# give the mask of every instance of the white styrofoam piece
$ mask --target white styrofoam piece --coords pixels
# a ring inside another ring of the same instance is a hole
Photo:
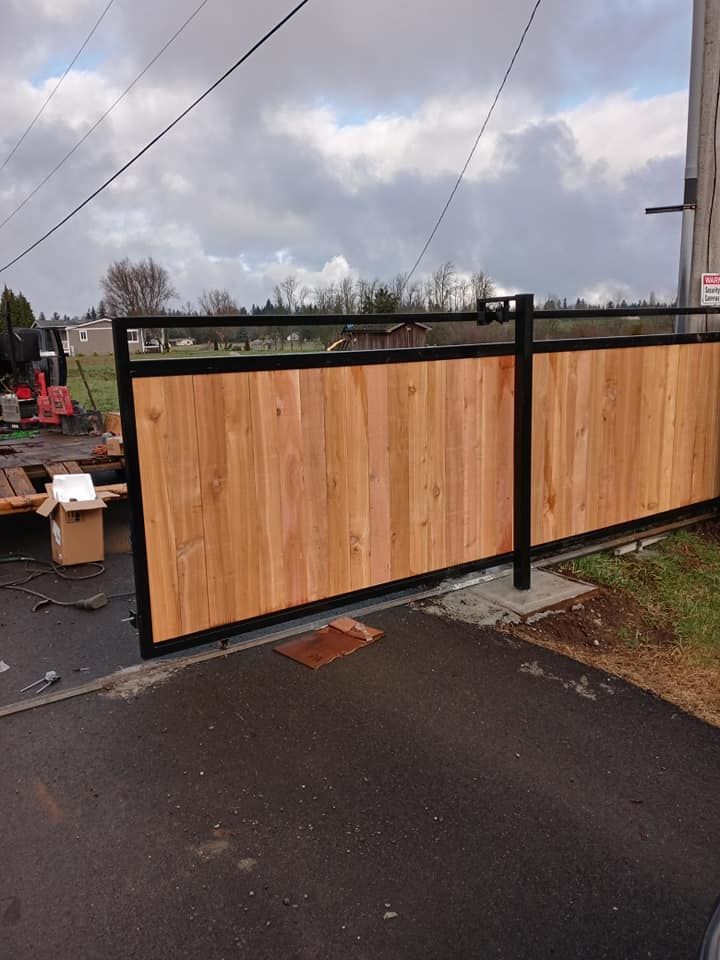
[[[73,501],[89,501],[97,499],[91,474],[80,474],[67,474],[57,475],[53,477],[52,491],[54,499],[60,503],[67,503]]]

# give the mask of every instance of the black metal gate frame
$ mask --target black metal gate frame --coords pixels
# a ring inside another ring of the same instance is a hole
[[[561,550],[692,516],[720,507],[719,498],[533,547],[531,541],[533,356],[540,353],[720,342],[720,332],[535,340],[536,319],[602,319],[720,314],[720,308],[663,308],[556,310],[535,310],[532,293],[512,296],[479,300],[477,312],[424,314],[328,315],[292,315],[262,316],[255,325],[249,317],[137,317],[113,319],[113,335],[131,517],[131,532],[141,655],[146,659],[286,622],[303,615],[321,613],[341,605],[376,598],[407,588],[429,588],[450,577],[512,561],[515,588],[530,590],[532,561]],[[398,363],[498,356],[515,356],[513,499],[513,548],[511,552],[348,593],[189,634],[160,643],[153,643],[148,565],[132,381],[143,378],[273,370]],[[193,358],[130,358],[127,330],[142,326],[160,329],[181,326],[199,328],[222,326],[342,326],[355,322],[378,325],[416,321],[421,317],[436,323],[472,322],[483,325],[514,320],[514,340],[476,344],[383,350]]]

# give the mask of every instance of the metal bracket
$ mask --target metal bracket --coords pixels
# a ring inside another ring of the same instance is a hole
[[[480,326],[487,326],[494,322],[501,324],[507,324],[514,316],[514,312],[510,308],[511,303],[516,303],[517,299],[525,295],[518,294],[504,297],[499,297],[477,298],[477,318],[476,323]],[[494,308],[488,308],[493,304],[498,305]]]

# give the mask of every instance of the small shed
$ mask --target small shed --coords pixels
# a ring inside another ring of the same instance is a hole
[[[344,343],[342,350],[390,349],[426,346],[428,331],[432,328],[426,324],[413,320],[407,320],[399,323],[389,323],[385,325],[361,324],[348,324],[343,331]]]

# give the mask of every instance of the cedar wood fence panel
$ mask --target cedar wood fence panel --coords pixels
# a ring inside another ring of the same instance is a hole
[[[156,642],[505,553],[512,548],[512,453],[514,360],[511,356],[412,363],[162,377],[133,382],[154,641]]]
[[[407,350],[240,358],[129,360],[125,330],[138,319],[113,322],[131,503],[141,651],[145,657],[274,622],[293,611],[328,608],[334,600],[369,594],[424,577],[515,558],[516,585],[528,584],[531,549],[692,507],[716,504],[720,491],[720,334],[619,337],[532,343],[532,301],[524,297],[525,324],[518,318],[515,343]]]

